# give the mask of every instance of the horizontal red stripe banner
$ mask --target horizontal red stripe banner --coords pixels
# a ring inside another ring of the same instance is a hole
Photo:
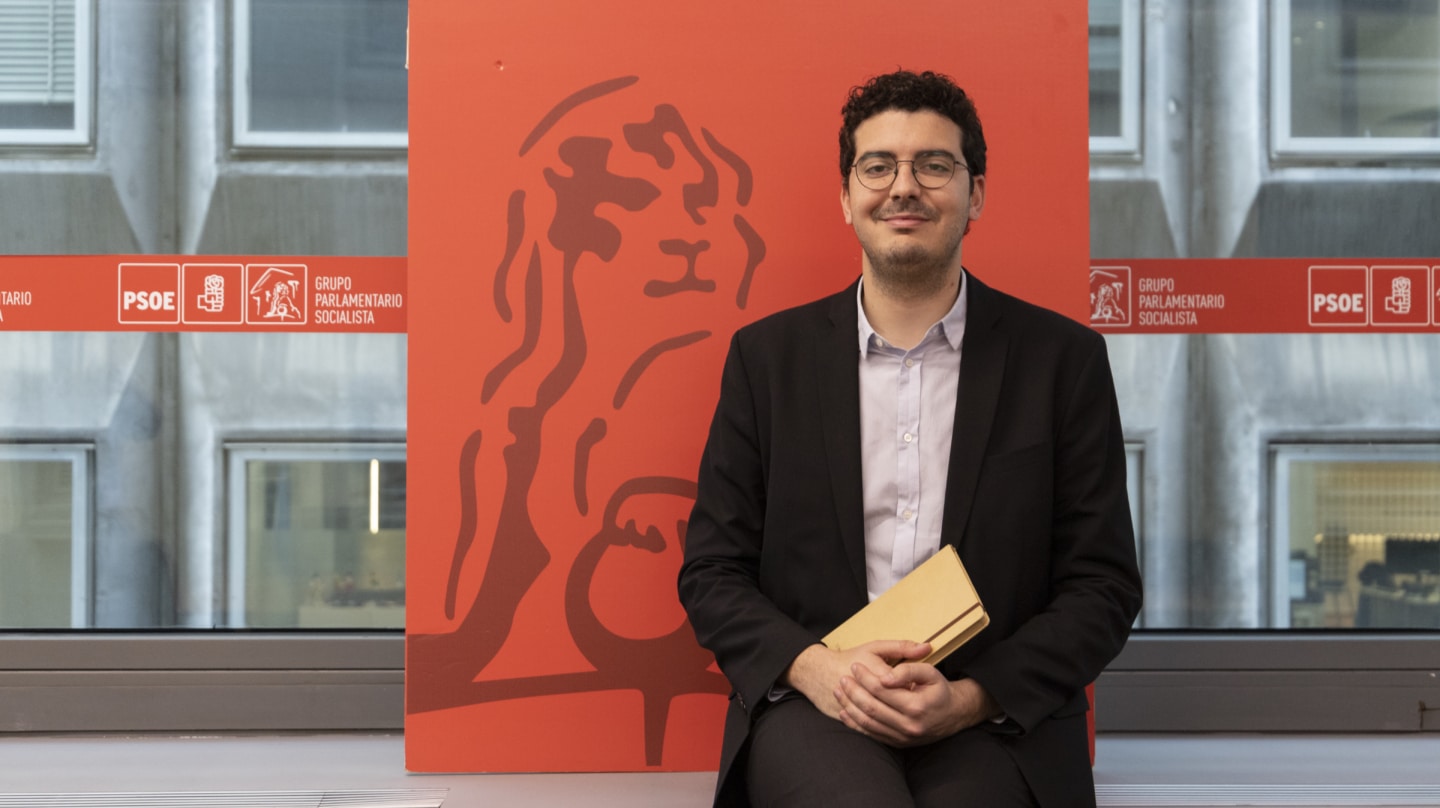
[[[403,257],[267,256],[0,256],[0,331],[199,331],[404,333],[407,327],[406,261]],[[1288,333],[1377,331],[1390,332],[1440,332],[1440,259],[1296,259],[1098,259],[1090,268],[1090,321],[1106,333]]]
[[[343,332],[404,333],[406,329],[406,261],[403,257],[131,256],[0,256],[0,331],[132,331]]]
[[[1440,259],[1313,259],[1291,259],[1240,259],[1096,260],[1090,267],[1090,315],[1091,325],[1108,333],[1238,333],[1377,332],[1440,331]]]

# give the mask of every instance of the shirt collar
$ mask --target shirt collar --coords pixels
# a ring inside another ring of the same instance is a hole
[[[947,313],[938,323],[941,332],[952,349],[959,350],[962,342],[967,312],[967,272],[962,271],[960,288],[955,302]],[[863,276],[857,286],[857,294],[856,298],[859,350],[862,357],[866,357],[873,340],[881,339],[869,322],[863,307]]]

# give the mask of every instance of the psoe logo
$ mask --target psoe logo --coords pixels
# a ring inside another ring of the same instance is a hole
[[[1309,322],[1311,326],[1364,326],[1370,323],[1369,288],[1369,268],[1364,266],[1311,266],[1308,271],[1309,277]]]
[[[301,325],[308,322],[306,303],[307,293],[307,269],[305,265],[282,265],[252,264],[246,266],[247,278],[247,295],[246,318],[248,323],[266,325]]]
[[[1131,271],[1129,267],[1097,267],[1090,268],[1090,287],[1089,294],[1091,323],[1095,326],[1131,326]]]
[[[118,268],[119,280],[118,322],[124,324],[175,324],[180,322],[179,303],[179,264],[120,263]]]

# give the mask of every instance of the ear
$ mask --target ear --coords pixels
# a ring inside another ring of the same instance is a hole
[[[852,216],[850,206],[850,197],[848,183],[842,189],[840,199],[843,217],[847,225],[853,225]]]
[[[979,219],[983,210],[985,201],[985,176],[981,175],[973,178],[968,207],[968,221],[974,221]]]

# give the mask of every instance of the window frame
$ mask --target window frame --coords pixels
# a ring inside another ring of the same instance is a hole
[[[1120,40],[1121,76],[1120,87],[1121,111],[1120,134],[1113,136],[1089,136],[1089,150],[1092,156],[1135,158],[1142,156],[1142,134],[1143,108],[1142,86],[1143,64],[1143,30],[1140,0],[1119,0],[1121,9]]]
[[[1269,0],[1270,126],[1272,158],[1281,161],[1288,159],[1316,159],[1328,161],[1379,160],[1401,158],[1440,159],[1440,136],[1427,138],[1391,137],[1304,137],[1291,135],[1291,4],[1294,0]]]
[[[1355,442],[1286,440],[1270,442],[1266,448],[1270,480],[1268,502],[1270,533],[1268,545],[1269,587],[1269,623],[1271,628],[1284,631],[1305,631],[1290,626],[1289,535],[1291,526],[1288,503],[1291,465],[1297,462],[1400,462],[1422,460],[1434,462],[1440,459],[1440,443],[1402,442]],[[1358,634],[1377,631],[1373,629],[1350,629]]]
[[[1137,564],[1142,573],[1145,568],[1144,561],[1144,508],[1145,496],[1144,473],[1144,458],[1146,446],[1143,440],[1126,439],[1125,444],[1127,492],[1133,528]],[[1134,627],[1138,628],[1144,625],[1144,609],[1135,618]]]
[[[86,632],[0,632],[0,739],[11,733],[58,732],[244,732],[395,730],[403,728],[404,635],[399,631],[270,632],[213,630]]]
[[[252,0],[231,0],[230,31],[230,133],[232,145],[241,150],[334,149],[347,150],[398,151],[408,149],[408,126],[405,132],[348,132],[256,130],[251,127],[250,62]]]
[[[225,482],[226,528],[223,540],[224,578],[226,589],[223,625],[228,628],[243,629],[246,625],[247,494],[246,463],[258,460],[273,462],[339,462],[379,460],[383,462],[406,462],[406,444],[402,441],[391,442],[365,441],[304,442],[260,441],[228,441],[223,444],[226,469]]]
[[[44,462],[69,461],[71,470],[70,605],[70,628],[83,629],[91,625],[93,604],[93,534],[92,477],[94,444],[53,442],[49,443],[14,443],[0,444],[0,462]]]
[[[1141,441],[1126,440],[1125,444],[1127,483],[1127,491],[1135,536],[1137,556],[1143,570],[1143,538],[1142,531],[1144,512],[1144,465],[1145,443]]]
[[[1132,635],[1127,645],[1097,681],[1096,726],[1101,732],[1274,732],[1407,733],[1440,731],[1440,706],[1440,687],[1433,672],[1440,667],[1440,631],[1343,632],[1299,629],[1282,631],[1250,630],[1141,631]]]
[[[75,27],[73,125],[67,129],[0,128],[0,147],[90,147],[94,141],[95,79],[97,39],[95,21],[97,0],[62,0],[74,5]]]

